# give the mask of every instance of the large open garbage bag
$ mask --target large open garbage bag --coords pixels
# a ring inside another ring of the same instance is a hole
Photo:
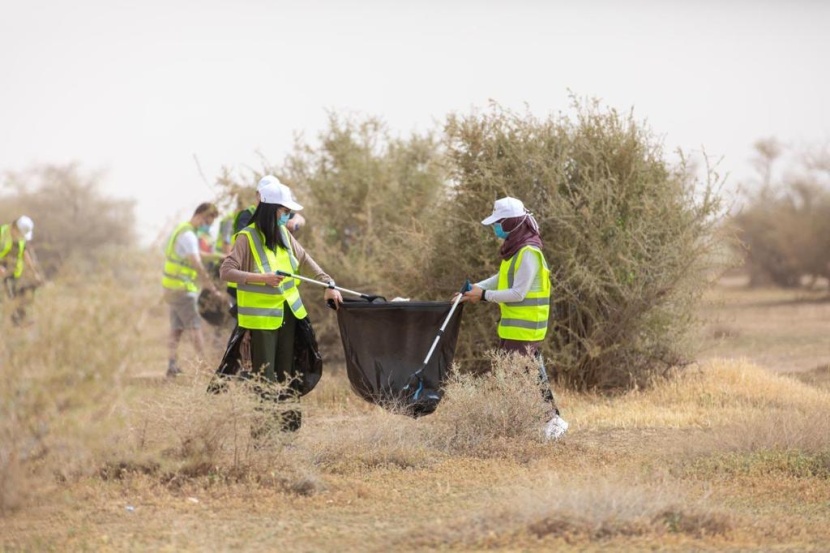
[[[337,315],[345,355],[348,378],[355,393],[367,401],[418,416],[433,413],[441,398],[441,391],[453,359],[461,321],[461,308],[456,309],[428,363],[419,375],[425,391],[416,403],[405,390],[413,374],[419,370],[441,326],[449,314],[452,304],[448,302],[405,302],[373,303],[347,300],[342,303]]]

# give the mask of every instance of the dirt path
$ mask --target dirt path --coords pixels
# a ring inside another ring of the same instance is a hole
[[[724,358],[745,358],[756,364],[777,372],[800,372],[830,366],[830,293],[824,290],[747,289],[737,282],[728,282],[714,288],[707,296],[701,315],[705,322],[701,338],[703,346],[701,359]]]

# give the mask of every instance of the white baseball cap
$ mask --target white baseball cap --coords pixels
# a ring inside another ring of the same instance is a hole
[[[260,192],[263,187],[273,184],[282,184],[280,180],[275,176],[271,175],[267,175],[260,179],[257,185],[257,192]]]
[[[34,223],[33,223],[32,219],[27,216],[23,215],[16,220],[16,226],[19,232],[23,235],[25,240],[28,241],[32,240]]]
[[[260,199],[260,203],[281,205],[293,211],[299,211],[303,209],[303,206],[296,202],[289,187],[277,181],[276,183],[272,182],[267,184],[259,189]]]
[[[493,211],[491,215],[482,221],[482,225],[489,225],[503,219],[522,216],[526,213],[523,203],[518,199],[510,197],[505,197],[495,201]]]

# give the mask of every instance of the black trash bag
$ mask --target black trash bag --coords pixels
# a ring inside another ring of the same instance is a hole
[[[311,321],[307,318],[297,320],[297,325],[295,330],[294,353],[294,371],[300,375],[300,396],[305,395],[312,391],[320,381],[323,371],[323,362]]]
[[[442,399],[442,389],[452,363],[460,327],[462,309],[460,305],[449,322],[427,365],[423,366],[424,360],[452,306],[451,302],[402,302],[374,303],[344,300],[337,313],[339,326],[346,359],[347,375],[353,391],[367,401],[416,417],[433,413]]]
[[[224,326],[229,321],[231,316],[228,309],[228,301],[222,298],[206,289],[204,289],[199,293],[197,304],[199,314],[207,323],[213,326],[220,327]]]
[[[294,343],[294,373],[287,391],[282,392],[279,397],[270,399],[279,400],[300,397],[309,393],[314,389],[321,379],[323,370],[323,362],[312,325],[308,317],[296,320],[296,325]],[[246,330],[236,325],[230,336],[225,352],[212,380],[208,387],[208,393],[218,393],[225,390],[227,380],[234,378],[249,379],[253,376],[247,371],[243,371],[240,348]]]

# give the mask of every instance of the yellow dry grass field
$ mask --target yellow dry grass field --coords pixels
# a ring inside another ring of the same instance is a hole
[[[701,359],[655,387],[613,397],[559,392],[559,400],[571,430],[560,442],[543,441],[543,412],[533,378],[501,359],[485,378],[454,377],[436,414],[414,420],[365,403],[352,393],[339,361],[328,362],[321,385],[302,401],[304,424],[297,434],[273,434],[254,443],[250,431],[261,416],[248,390],[235,386],[219,396],[204,393],[226,336],[220,334],[208,361],[184,364],[185,374],[174,381],[165,379],[167,314],[157,290],[137,282],[67,280],[38,291],[31,327],[4,326],[0,357],[0,549],[10,551],[429,551],[614,551],[651,550],[669,551],[828,550],[830,534],[830,306],[826,292],[752,290],[720,284],[705,298]]]

